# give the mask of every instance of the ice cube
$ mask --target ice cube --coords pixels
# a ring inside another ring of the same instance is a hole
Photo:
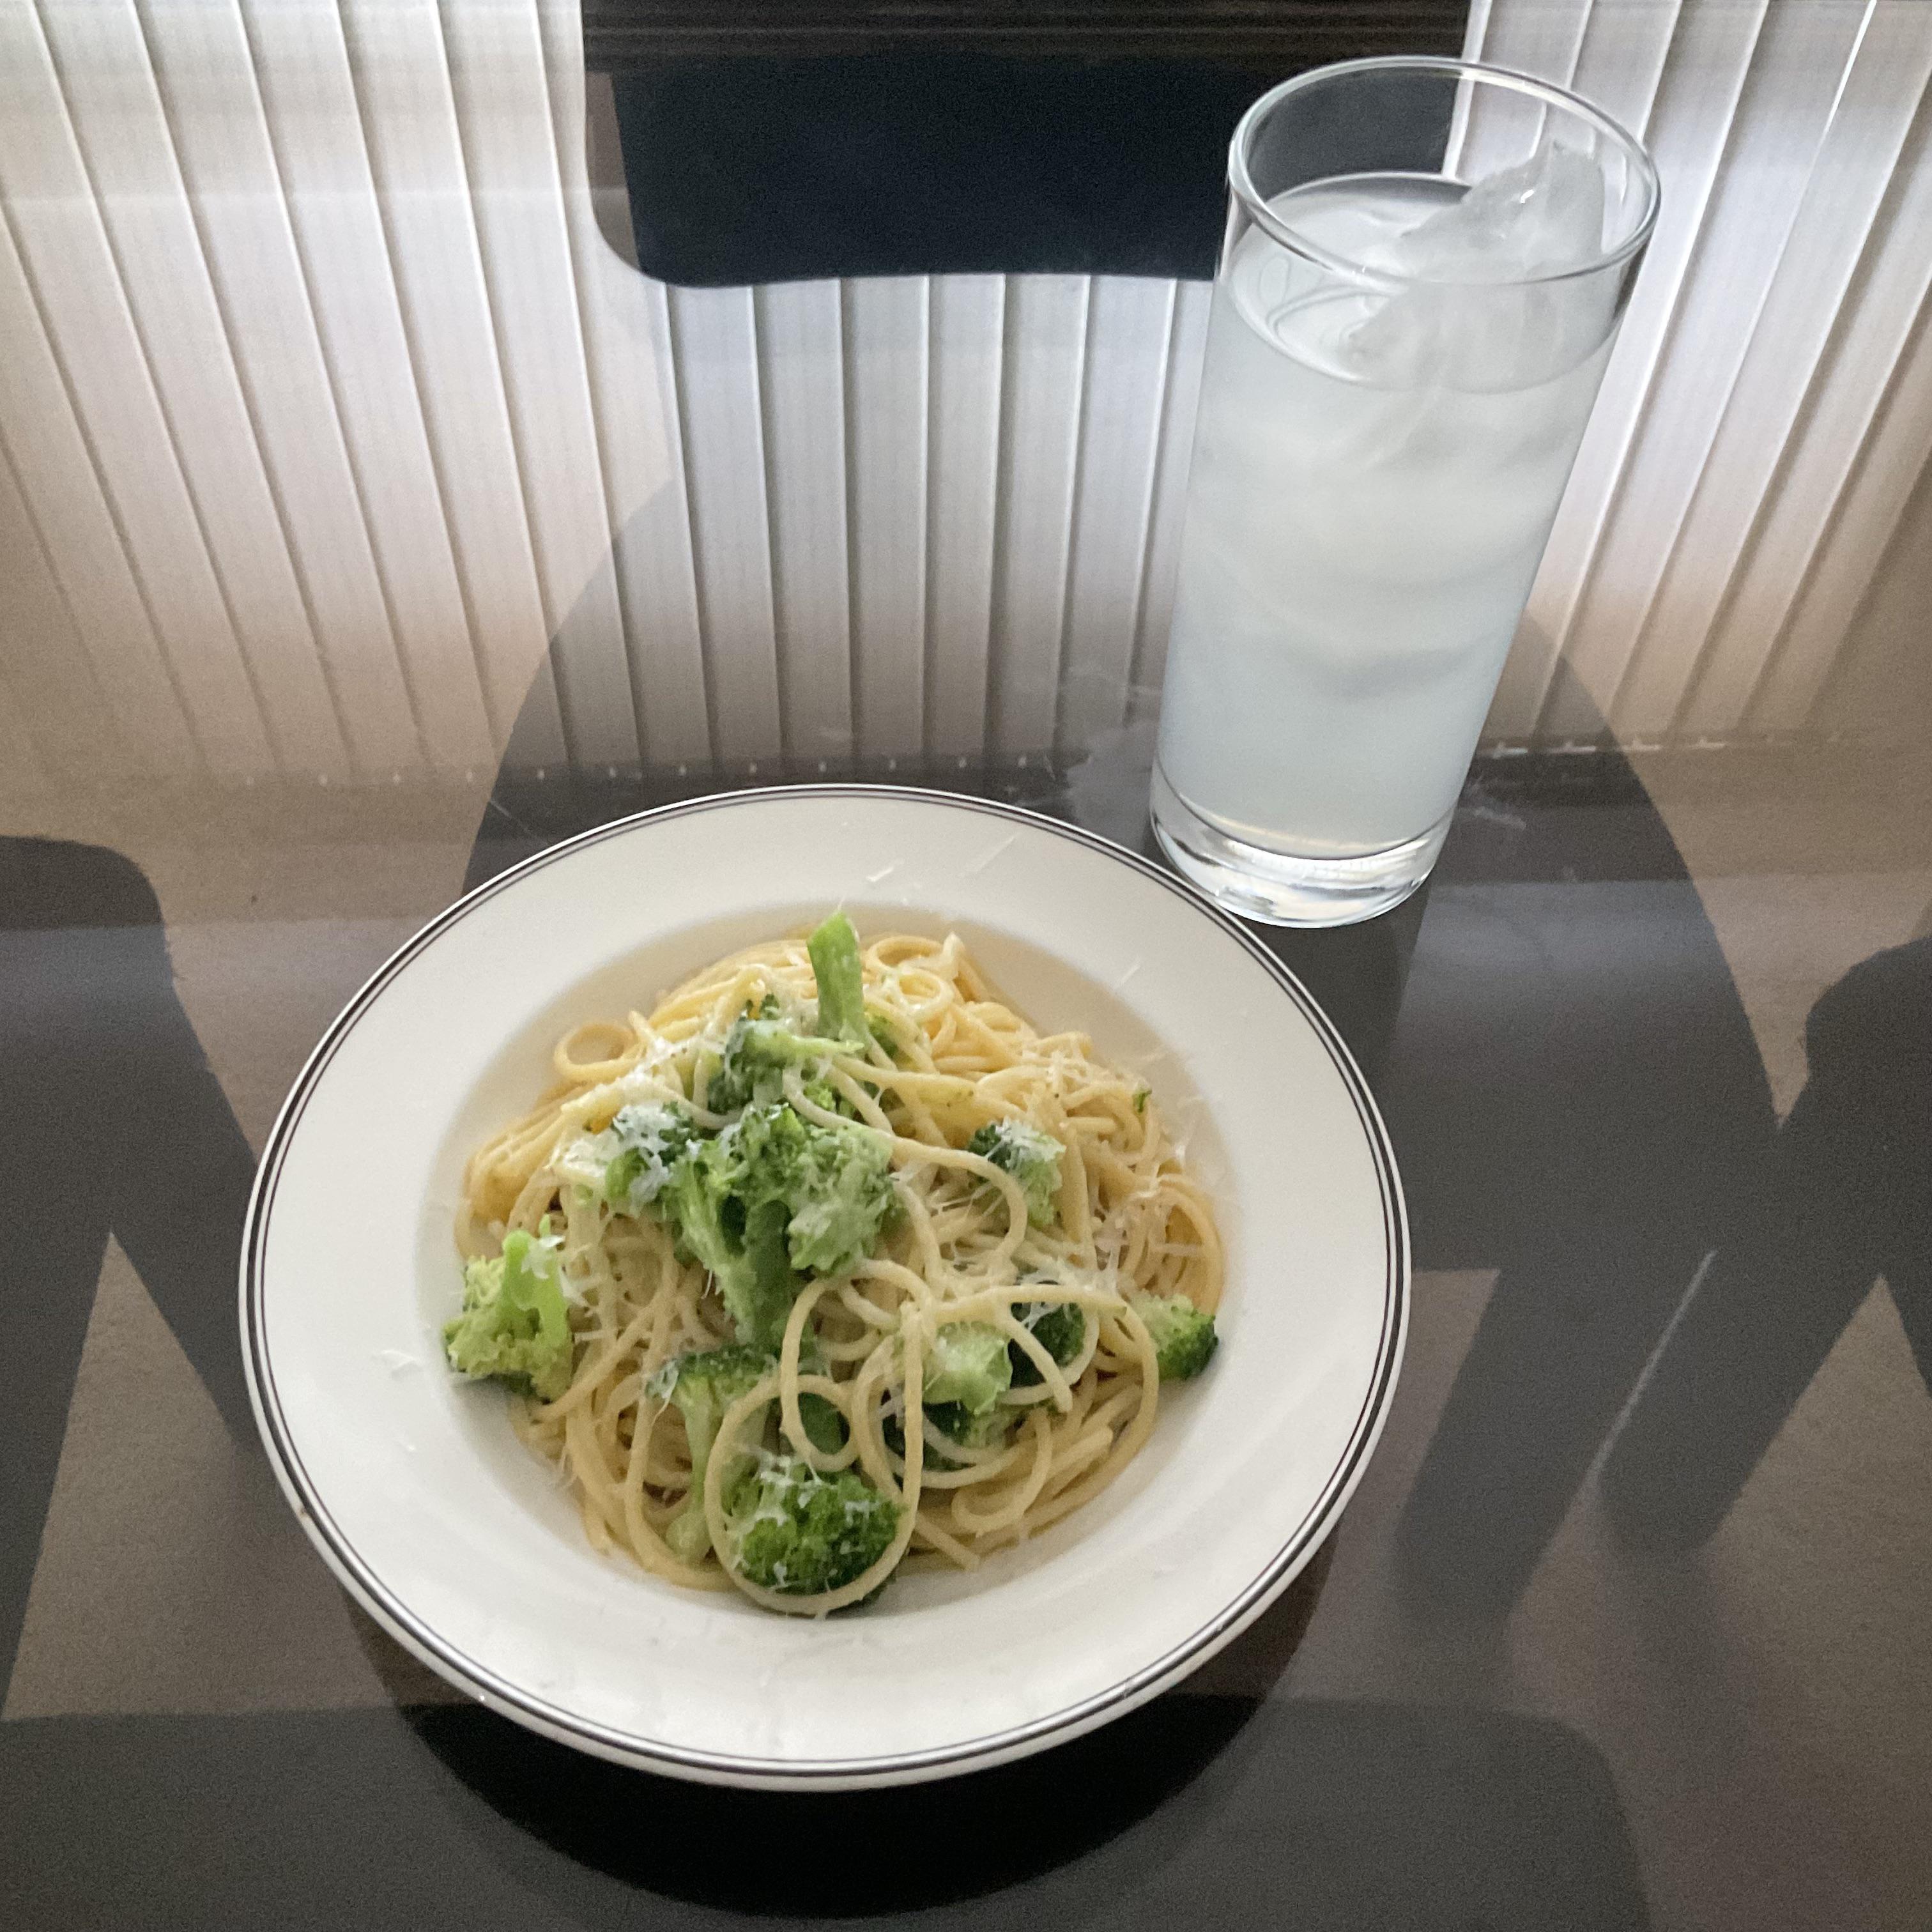
[[[1460,199],[1384,244],[1379,266],[1405,275],[1454,281],[1502,282],[1584,264],[1600,251],[1605,202],[1604,175],[1593,159],[1570,149],[1552,146],[1528,160],[1472,184]]]
[[[1400,388],[1432,385],[1480,392],[1533,386],[1574,368],[1600,344],[1614,316],[1618,286],[1613,273],[1542,281],[1523,280],[1584,266],[1601,250],[1605,196],[1603,175],[1593,159],[1571,150],[1550,146],[1524,163],[1474,183],[1457,201],[1380,245],[1366,265],[1414,280],[1414,286],[1370,301],[1346,345],[1352,374],[1370,382]]]

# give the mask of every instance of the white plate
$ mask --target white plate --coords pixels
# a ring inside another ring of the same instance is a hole
[[[244,1348],[260,1427],[305,1530],[344,1584],[391,1634],[453,1683],[530,1728],[616,1760],[715,1783],[824,1789],[933,1778],[1012,1759],[1098,1726],[1177,1682],[1248,1624],[1308,1562],[1359,1479],[1390,1402],[1406,1324],[1408,1257],[1400,1190],[1383,1128],[1354,1064],[1306,991],[1246,932],[1165,872],[1069,826],[1012,809],[903,789],[820,787],[698,801],[610,824],[544,852],[459,901],[389,960],[328,1031],[271,1135],[249,1213],[242,1281]],[[902,1579],[866,1612],[820,1622],[773,1617],[736,1597],[682,1592],[590,1549],[567,1494],[512,1436],[499,1393],[445,1372],[438,1331],[459,1296],[452,1226],[465,1153],[545,1084],[551,1044],[575,1021],[643,1007],[682,976],[735,947],[807,925],[842,902],[861,930],[957,928],[1018,1010],[1045,1029],[1083,1028],[1104,1057],[1144,1070],[1190,1160],[1215,1192],[1231,1262],[1217,1359],[1201,1382],[1165,1391],[1154,1441],[1096,1504],[972,1574]]]

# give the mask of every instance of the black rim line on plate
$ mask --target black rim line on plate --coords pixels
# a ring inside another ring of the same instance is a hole
[[[636,1765],[787,1781],[880,1778],[976,1762],[1065,1732],[1076,1732],[1155,1694],[1195,1656],[1265,1606],[1314,1550],[1367,1458],[1386,1401],[1407,1324],[1409,1265],[1405,1204],[1385,1128],[1352,1053],[1300,981],[1233,918],[1186,883],[1141,856],[1084,829],[1019,807],[916,786],[799,784],[682,800],[614,820],[548,847],[464,895],[426,925],[380,966],[331,1024],[299,1073],[272,1127],[248,1204],[239,1280],[245,1361],[256,1396],[258,1420],[311,1537],[371,1612],[423,1658],[505,1714],[526,1716],[538,1729]],[[945,806],[1037,828],[1101,854],[1161,886],[1226,932],[1290,997],[1329,1053],[1365,1131],[1381,1195],[1388,1268],[1382,1336],[1370,1387],[1338,1465],[1310,1510],[1255,1579],[1208,1624],[1129,1677],[1078,1704],[1019,1726],[926,1751],[832,1760],[770,1759],[711,1753],[668,1745],[605,1726],[535,1698],[450,1646],[393,1597],[333,1520],[284,1424],[263,1330],[262,1252],[278,1180],[306,1106],[337,1051],[366,1008],[435,938],[490,898],[557,860],[642,826],[712,810],[790,799],[886,800]]]

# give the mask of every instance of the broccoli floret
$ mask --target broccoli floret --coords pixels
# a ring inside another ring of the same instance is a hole
[[[507,1234],[501,1255],[493,1260],[472,1260],[465,1265],[464,1312],[446,1324],[442,1334],[446,1357],[453,1369],[472,1378],[498,1378],[519,1393],[551,1401],[565,1393],[571,1380],[574,1346],[566,1308],[557,1244],[549,1234],[547,1218],[536,1240],[524,1230]]]
[[[823,1275],[844,1272],[868,1254],[881,1226],[897,1204],[891,1181],[890,1146],[879,1136],[861,1128],[828,1128],[806,1120],[789,1106],[749,1110],[733,1130],[742,1145],[748,1170],[747,1196],[770,1194],[783,1201],[790,1211],[787,1233],[792,1265]]]
[[[746,1015],[735,1021],[727,1034],[719,1063],[707,1084],[706,1105],[712,1112],[730,1114],[751,1105],[772,1104],[782,1099],[784,1072],[794,1066],[805,1072],[820,1069],[829,1054],[844,1050],[842,1042],[799,1034],[776,1018]],[[838,1099],[835,1090],[821,1081],[807,1081],[806,1090],[829,1111]]]
[[[1058,1365],[1066,1367],[1078,1358],[1087,1340],[1087,1315],[1079,1304],[1041,1301],[1015,1308],[1016,1316],[1031,1332]],[[1043,1378],[1032,1357],[1016,1342],[1010,1344],[1012,1387],[1022,1388],[1038,1385]]]
[[[728,1505],[732,1565],[744,1578],[772,1592],[801,1595],[820,1594],[850,1583],[877,1562],[892,1544],[899,1526],[899,1506],[849,1470],[829,1475],[816,1472],[802,1460],[760,1453],[754,1466],[734,1486]]]
[[[936,1429],[949,1440],[966,1448],[983,1448],[1000,1445],[1010,1437],[1018,1412],[1010,1408],[998,1406],[976,1415],[958,1402],[927,1406],[924,1413]],[[905,1451],[905,1436],[898,1416],[890,1414],[883,1422],[881,1432],[886,1446],[892,1454],[903,1459]],[[936,1450],[928,1438],[925,1450],[923,1466],[928,1471],[951,1471],[963,1466],[958,1461]]]
[[[776,1348],[805,1269],[824,1274],[841,1273],[866,1256],[895,1204],[886,1144],[860,1129],[827,1129],[805,1120],[787,1105],[752,1106],[715,1139],[694,1143],[674,1170],[659,1199],[688,1251],[712,1274],[742,1342]]]
[[[843,912],[835,912],[813,932],[807,943],[819,998],[816,1025],[818,1035],[863,1051],[868,1038],[868,1026],[864,1008],[862,967],[856,932]]]
[[[1147,1328],[1155,1346],[1162,1382],[1191,1378],[1203,1372],[1218,1344],[1214,1318],[1184,1295],[1162,1296],[1136,1292],[1128,1298]]]
[[[647,1393],[674,1403],[682,1416],[690,1451],[692,1478],[684,1509],[666,1528],[665,1540],[685,1562],[699,1562],[710,1547],[710,1534],[703,1503],[706,1472],[718,1430],[728,1408],[776,1368],[775,1358],[760,1348],[739,1345],[730,1345],[679,1356],[662,1365],[647,1384]]]
[[[782,1202],[761,1194],[749,1199],[743,1191],[745,1166],[733,1129],[713,1139],[696,1142],[674,1168],[656,1204],[675,1228],[682,1247],[712,1274],[742,1342],[776,1347],[800,1283],[788,1258],[784,1229],[789,1215]]]
[[[628,1106],[619,1111],[600,1141],[614,1149],[604,1168],[602,1185],[605,1198],[614,1208],[635,1216],[657,1198],[670,1178],[672,1169],[696,1136],[689,1112],[674,1103]]]
[[[799,1406],[805,1434],[814,1448],[827,1454],[836,1453],[845,1444],[848,1432],[842,1413],[832,1402],[809,1391],[800,1394]],[[802,1338],[799,1366],[802,1375],[826,1375],[830,1367],[816,1331],[808,1326]]]
[[[992,1410],[1012,1384],[1012,1372],[1006,1337],[1001,1330],[983,1323],[952,1322],[936,1329],[925,1358],[922,1400],[937,1406],[956,1403],[970,1415],[980,1416]]]
[[[1004,1119],[983,1125],[969,1141],[967,1150],[987,1160],[1018,1180],[1025,1196],[1029,1222],[1035,1226],[1045,1227],[1054,1220],[1060,1184],[1060,1142],[1024,1120]]]
[[[811,1392],[804,1392],[800,1396],[800,1418],[806,1437],[815,1449],[827,1454],[835,1454],[844,1447],[848,1433],[843,1416],[834,1403]]]
[[[1018,1412],[1011,1408],[995,1406],[976,1414],[960,1402],[949,1402],[928,1406],[926,1413],[939,1431],[950,1440],[968,1448],[982,1449],[1001,1445],[1010,1436]]]
[[[902,1051],[902,1044],[893,1024],[882,1015],[874,1013],[868,1015],[867,1026],[871,1036],[896,1063]]]

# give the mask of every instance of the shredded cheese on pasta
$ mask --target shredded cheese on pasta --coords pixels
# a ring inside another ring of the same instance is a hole
[[[646,1386],[672,1358],[734,1340],[730,1321],[701,1265],[678,1258],[672,1233],[652,1212],[617,1213],[593,1189],[601,1135],[623,1106],[676,1100],[709,1126],[704,1086],[731,1022],[771,994],[794,1011],[812,1000],[813,970],[802,939],[765,944],[721,961],[669,994],[652,1012],[577,1026],[554,1048],[555,1083],[536,1108],[478,1148],[467,1166],[458,1244],[466,1256],[494,1254],[512,1230],[561,1229],[563,1275],[578,1346],[572,1383],[554,1402],[514,1401],[519,1433],[568,1478],[593,1545],[626,1553],[652,1575],[696,1588],[740,1588],[772,1609],[820,1615],[868,1595],[911,1550],[914,1564],[970,1568],[1078,1509],[1112,1484],[1148,1440],[1159,1404],[1155,1348],[1126,1292],[1184,1294],[1211,1313],[1222,1292],[1222,1252],[1210,1205],[1165,1134],[1159,1107],[1142,1084],[1096,1060],[1083,1034],[1041,1034],[993,994],[961,940],[881,937],[862,950],[866,1012],[883,1020],[896,1042],[832,1055],[824,1074],[865,1126],[887,1137],[899,1212],[873,1254],[839,1277],[810,1280],[793,1306],[773,1373],[731,1407],[710,1462],[704,1504],[719,1549],[728,1447],[775,1399],[787,1451],[826,1472],[850,1467],[902,1507],[895,1543],[860,1577],[817,1597],[779,1597],[734,1574],[714,1553],[694,1567],[676,1556],[662,1532],[688,1501],[692,1465],[680,1412]],[[992,1449],[962,1447],[927,1420],[920,1398],[934,1334],[958,1322],[988,1324],[1007,1334],[1039,1376],[1000,1398],[1019,1413],[1009,1439]],[[1011,1174],[966,1149],[976,1130],[1003,1119],[1024,1120],[1062,1144],[1060,1192],[1051,1225],[1029,1226],[1024,1193]],[[1081,1354],[1062,1366],[1034,1336],[1025,1312],[1064,1302],[1092,1312]],[[820,1396],[844,1417],[848,1440],[836,1453],[814,1447],[800,1419],[801,1395]],[[808,1120],[848,1126],[809,1099],[794,1075],[786,1096]],[[818,1338],[812,1372],[800,1364],[808,1325]]]

